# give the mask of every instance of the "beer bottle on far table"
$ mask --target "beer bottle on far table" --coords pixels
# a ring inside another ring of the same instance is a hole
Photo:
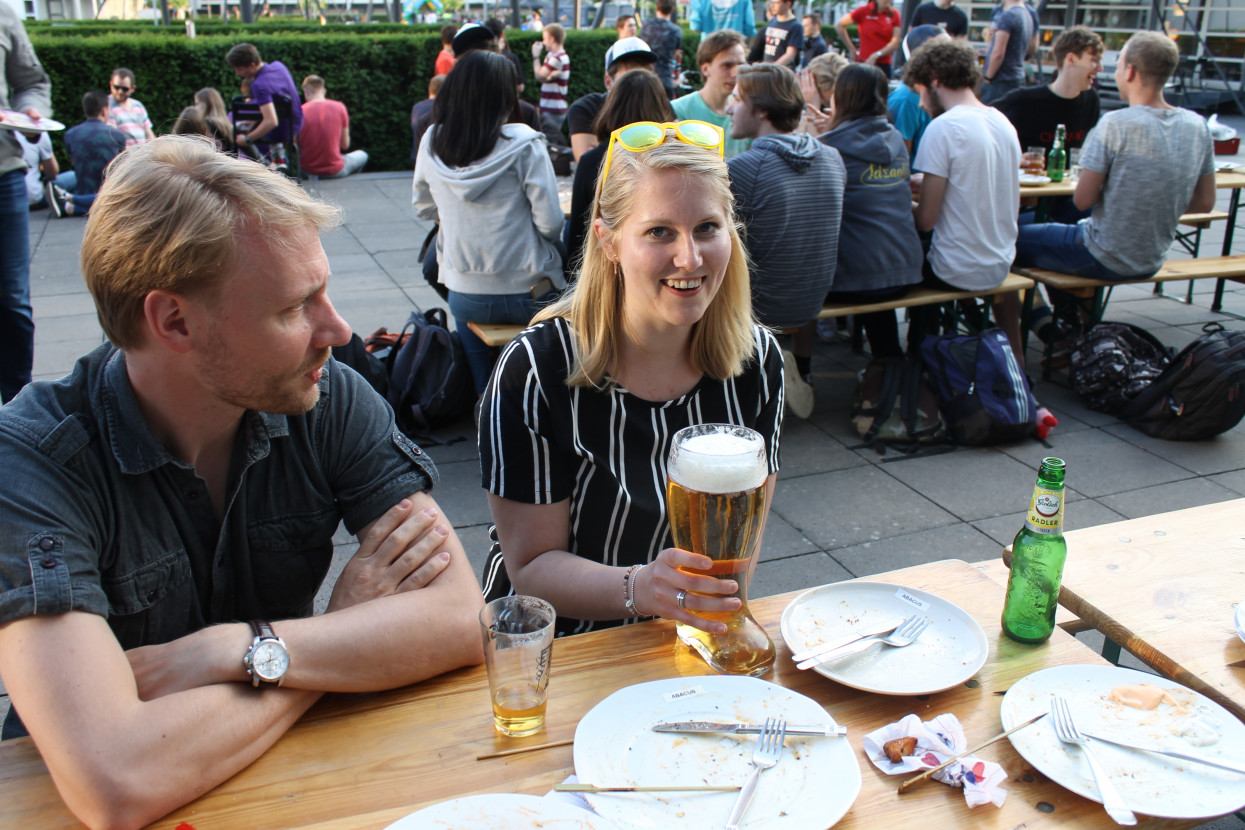
[[[1012,559],[1002,615],[1002,627],[1005,634],[1012,639],[1026,644],[1041,644],[1052,635],[1066,553],[1066,543],[1063,535],[1065,462],[1060,458],[1048,457],[1042,461],[1025,523],[1014,539]]]
[[[1061,182],[1064,176],[1067,164],[1067,155],[1065,147],[1066,135],[1065,125],[1059,124],[1057,128],[1055,138],[1047,159],[1046,174],[1052,182]]]

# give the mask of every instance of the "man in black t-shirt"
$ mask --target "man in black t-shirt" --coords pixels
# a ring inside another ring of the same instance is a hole
[[[793,68],[798,67],[800,53],[804,45],[804,31],[802,23],[792,14],[792,0],[772,0],[768,7],[774,11],[766,27],[763,60],[768,63],[775,63]]]
[[[1053,83],[1012,91],[996,105],[1016,128],[1022,151],[1028,147],[1041,146],[1049,152],[1058,124],[1066,126],[1066,149],[1079,148],[1091,128],[1097,123],[1100,113],[1100,101],[1092,83],[1102,67],[1103,42],[1097,34],[1085,26],[1075,26],[1063,32],[1055,42],[1051,53],[1058,72]]]
[[[918,6],[914,12],[909,24],[909,29],[922,25],[934,25],[944,29],[949,36],[963,39],[968,37],[968,16],[964,11],[955,6],[954,0],[930,0]]]
[[[828,52],[829,48],[821,34],[822,28],[822,19],[820,14],[816,12],[811,12],[802,18],[804,38],[804,49],[800,64],[800,68],[806,68],[810,62],[817,57]]]
[[[615,42],[606,53],[604,83],[607,93],[617,77],[634,69],[654,71],[656,57],[647,43],[639,37],[628,37]],[[592,125],[605,100],[607,94],[598,92],[588,94],[575,101],[567,111],[567,122],[573,156],[576,161],[586,152],[599,143]]]

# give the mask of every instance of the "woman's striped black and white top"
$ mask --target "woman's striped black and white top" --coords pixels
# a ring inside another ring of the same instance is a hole
[[[554,319],[527,329],[504,350],[485,396],[480,418],[479,439],[483,487],[495,496],[531,504],[552,504],[570,498],[567,550],[614,567],[648,563],[672,543],[666,513],[666,460],[672,436],[684,426],[702,423],[730,423],[754,428],[767,440],[769,473],[778,471],[783,404],[782,355],[773,335],[760,326],[755,327],[756,356],[738,376],[720,382],[705,377],[692,391],[672,401],[648,402],[617,386],[602,390],[565,385],[573,362],[573,335],[566,320]],[[494,528],[493,545],[482,579],[488,600],[511,592]],[[558,634],[579,633],[620,623],[559,619]]]

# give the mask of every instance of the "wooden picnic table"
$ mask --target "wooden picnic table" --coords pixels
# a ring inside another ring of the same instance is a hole
[[[326,696],[267,753],[238,775],[153,826],[172,829],[184,822],[197,830],[220,828],[380,828],[423,807],[463,795],[494,792],[542,794],[573,772],[572,746],[564,745],[491,760],[476,760],[479,755],[503,749],[572,739],[579,719],[604,697],[625,686],[657,679],[708,674],[707,666],[687,646],[677,645],[673,623],[661,620],[561,639],[555,643],[547,729],[524,739],[505,739],[494,733],[484,667],[465,669],[390,693]],[[796,592],[753,601],[752,609],[779,646],[776,667],[766,679],[816,699],[848,730],[864,789],[838,827],[1028,828],[1114,826],[1099,805],[1060,787],[1030,768],[1005,740],[980,754],[1002,764],[1010,775],[1004,807],[967,808],[961,791],[926,781],[901,796],[895,791],[902,778],[882,775],[864,756],[859,743],[864,734],[914,711],[925,718],[952,711],[962,722],[970,746],[1000,733],[1000,694],[1022,677],[1045,667],[1106,662],[1061,629],[1043,646],[1024,646],[1004,638],[998,628],[1003,590],[978,569],[958,560],[947,560],[869,577],[933,593],[970,613],[985,629],[990,651],[985,667],[966,684],[933,696],[893,697],[864,693],[837,684],[816,673],[797,671],[779,633],[779,617]],[[62,803],[30,738],[0,743],[0,813],[8,826],[49,828],[78,826]],[[1144,827],[1189,827],[1199,822],[1141,819]]]
[[[1163,675],[1210,697],[1245,721],[1245,645],[1232,627],[1236,603],[1245,600],[1245,498],[1067,532],[1068,554],[1059,604]]]

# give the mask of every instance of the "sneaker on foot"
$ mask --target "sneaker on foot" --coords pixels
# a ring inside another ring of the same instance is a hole
[[[1045,406],[1038,406],[1035,424],[1035,433],[1037,438],[1044,440],[1058,423],[1057,418]]]
[[[58,194],[65,192],[49,181],[44,184],[45,200],[49,208],[56,218],[62,218],[64,214],[64,208],[61,200]]]
[[[807,419],[813,412],[815,399],[814,390],[811,384],[799,375],[794,355],[787,349],[782,351],[784,366],[783,373],[784,377],[785,399],[788,407],[793,414],[802,419]]]

